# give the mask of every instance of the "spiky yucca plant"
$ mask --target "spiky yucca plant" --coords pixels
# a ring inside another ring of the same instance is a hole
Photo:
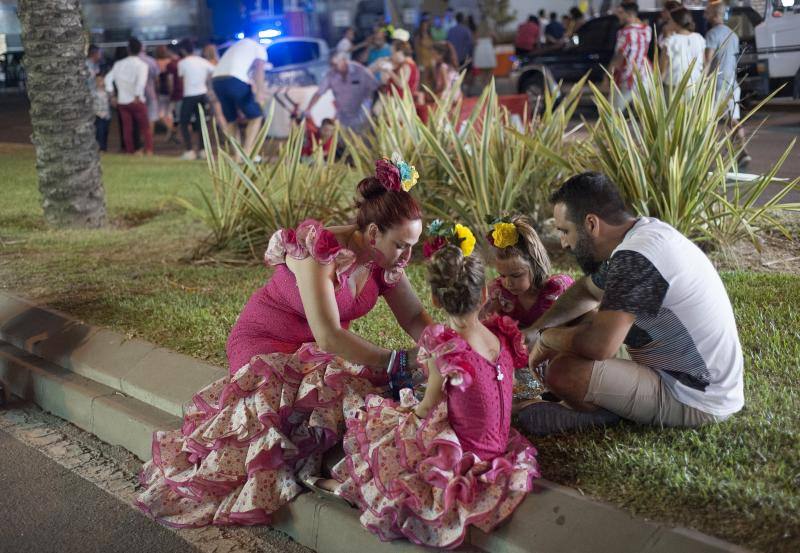
[[[380,108],[377,114],[369,116],[369,126],[359,133],[344,128],[342,138],[354,167],[359,174],[368,175],[373,173],[375,161],[384,156],[390,157],[395,151],[407,162],[416,167],[425,186],[420,188],[417,193],[422,198],[427,198],[432,186],[441,181],[444,175],[429,147],[422,138],[420,128],[425,127],[441,141],[445,132],[457,126],[462,103],[457,98],[463,78],[463,73],[447,94],[439,97],[427,90],[435,100],[428,113],[427,121],[423,122],[419,116],[410,91],[406,85],[402,98],[393,94],[384,94],[380,96]]]
[[[716,75],[705,75],[694,85],[689,84],[690,71],[676,84],[668,86],[661,82],[658,62],[653,71],[638,75],[632,101],[627,110],[616,110],[601,90],[590,83],[593,99],[598,111],[598,119],[590,128],[585,152],[570,159],[551,155],[551,159],[576,172],[591,165],[604,172],[618,185],[626,201],[637,214],[656,217],[668,223],[697,242],[713,247],[726,245],[743,236],[749,236],[755,243],[755,234],[759,229],[774,228],[788,234],[775,216],[782,211],[800,209],[799,203],[782,203],[783,198],[798,185],[799,179],[783,184],[772,194],[767,189],[775,182],[775,176],[794,146],[793,140],[770,171],[753,182],[743,185],[729,177],[737,172],[737,159],[745,146],[734,141],[737,129],[772,97],[765,99],[733,128],[727,128],[724,123],[727,101],[715,99]]]
[[[281,228],[294,227],[305,219],[312,218],[335,224],[345,221],[352,203],[353,193],[345,183],[352,181],[350,168],[335,160],[335,155],[326,155],[321,147],[315,148],[310,158],[304,160],[302,154],[305,137],[305,127],[293,126],[285,143],[281,145],[277,159],[271,163],[255,165],[255,171],[251,173],[237,163],[232,169],[241,180],[245,191],[242,195],[246,206],[248,223],[247,237],[254,253],[260,256],[271,233]],[[335,151],[338,133],[332,137],[331,152]]]
[[[354,181],[352,171],[344,164],[336,161],[334,155],[326,155],[321,147],[314,149],[311,156],[304,160],[302,154],[305,137],[305,128],[298,125],[292,127],[288,139],[280,146],[277,159],[266,163],[257,163],[235,140],[229,139],[223,148],[215,131],[213,135],[217,149],[217,157],[212,156],[210,136],[204,124],[203,131],[212,183],[211,194],[201,188],[204,203],[198,207],[184,200],[183,204],[201,219],[212,230],[208,250],[226,249],[260,258],[271,234],[279,228],[293,227],[307,218],[314,218],[329,223],[344,222],[352,205],[353,191],[346,186]],[[254,153],[260,152],[271,122],[271,112],[258,137]],[[331,151],[335,151],[338,133],[332,139]]]
[[[530,184],[534,169],[532,158],[525,144],[509,131],[510,119],[508,111],[498,104],[494,84],[490,83],[485,89],[469,118],[457,128],[453,126],[440,130],[440,137],[424,126],[419,127],[421,136],[447,178],[433,189],[438,202],[428,201],[424,205],[430,215],[445,217],[454,217],[460,222],[476,230],[484,227],[487,216],[513,212],[519,209],[524,191]]]
[[[210,191],[205,185],[197,184],[202,200],[200,207],[181,197],[176,200],[207,226],[212,233],[194,255],[202,256],[214,250],[229,249],[236,251],[249,251],[250,247],[247,238],[249,224],[246,205],[247,191],[242,179],[234,168],[236,164],[233,157],[236,151],[241,151],[241,147],[233,137],[220,136],[215,125],[209,129],[201,106],[201,130],[211,184]],[[259,152],[262,148],[273,117],[272,108],[266,115],[264,124],[255,142],[254,151]],[[244,174],[253,174],[256,170],[255,164],[245,156]]]
[[[518,211],[532,217],[535,221],[540,222],[551,216],[548,200],[550,195],[572,172],[572,168],[558,162],[558,159],[570,159],[572,165],[579,165],[578,157],[585,154],[584,148],[575,138],[575,133],[583,127],[583,123],[573,124],[572,119],[580,102],[587,77],[585,76],[574,85],[566,95],[559,101],[549,87],[545,88],[541,106],[532,106],[533,115],[522,131],[510,130],[527,148],[526,154],[530,157],[529,162],[534,169],[528,184],[523,190]]]

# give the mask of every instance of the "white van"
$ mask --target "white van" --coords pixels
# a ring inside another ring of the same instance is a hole
[[[764,85],[760,92],[765,93],[772,92],[782,85],[787,84],[781,95],[793,94],[796,98],[800,92],[800,0],[766,0],[764,8],[763,21],[755,27],[756,50],[758,57],[757,72]]]

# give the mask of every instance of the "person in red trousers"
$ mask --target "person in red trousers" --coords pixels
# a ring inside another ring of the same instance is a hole
[[[116,89],[116,93],[112,100],[112,104],[116,104],[120,114],[125,151],[131,154],[135,152],[134,137],[134,124],[138,129],[139,134],[144,142],[144,152],[150,156],[153,152],[153,138],[148,118],[147,108],[145,102],[145,88],[148,76],[148,65],[138,56],[142,49],[142,43],[137,39],[132,37],[129,41],[128,56],[116,62],[106,78],[106,90],[111,93]]]

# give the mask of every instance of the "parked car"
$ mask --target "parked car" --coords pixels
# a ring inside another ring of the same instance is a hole
[[[310,37],[287,37],[275,40],[267,45],[267,56],[269,67],[266,72],[267,82],[272,86],[306,86],[319,84],[329,68],[329,61],[330,53],[328,45],[322,39]]]
[[[554,90],[559,82],[568,85],[575,83],[588,73],[590,81],[597,83],[603,80],[605,73],[603,68],[608,66],[614,54],[617,32],[621,26],[615,15],[607,15],[589,20],[579,29],[572,42],[564,46],[543,47],[528,55],[515,60],[511,75],[512,83],[518,93],[526,93],[533,98],[537,98],[543,94],[545,84]],[[752,53],[755,49],[755,37],[752,30],[762,19],[751,7],[735,7],[731,9],[731,16],[738,24],[734,29],[743,29],[740,39],[742,51]],[[691,9],[697,31],[704,35],[707,26],[702,9]],[[651,25],[658,26],[660,11],[641,11],[640,17]],[[655,41],[651,41],[651,60],[655,52]]]

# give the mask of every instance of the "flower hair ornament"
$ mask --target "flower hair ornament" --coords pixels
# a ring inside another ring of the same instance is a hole
[[[390,159],[385,157],[376,161],[375,170],[375,176],[383,185],[388,190],[404,191],[408,192],[415,186],[419,178],[419,175],[415,167],[402,160],[401,156],[395,152]]]
[[[423,245],[423,254],[426,259],[430,258],[438,251],[446,245],[451,244],[460,248],[464,256],[470,256],[474,249],[476,242],[475,236],[469,228],[458,223],[446,223],[437,219],[428,224],[427,233],[429,237]]]
[[[515,246],[519,240],[519,233],[514,223],[507,217],[496,217],[488,216],[487,222],[491,228],[487,235],[487,239],[489,244],[499,249]]]

